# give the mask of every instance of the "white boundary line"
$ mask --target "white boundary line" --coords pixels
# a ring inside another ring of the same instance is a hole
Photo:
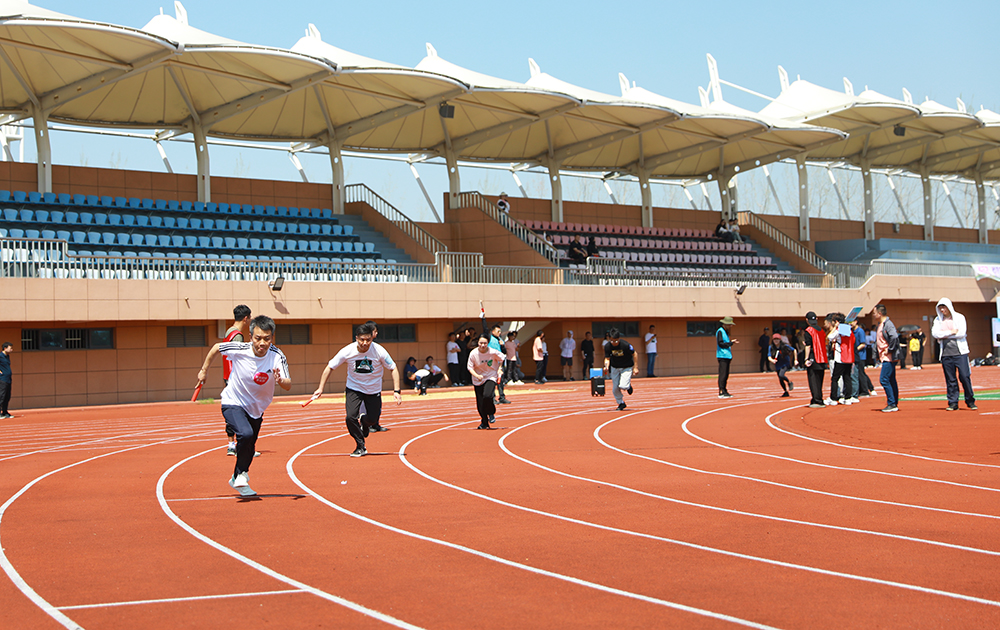
[[[172,603],[214,600],[275,595],[295,594],[307,592],[300,589],[291,589],[271,591],[238,593],[215,595],[140,600],[83,605],[61,606],[58,610],[76,610],[118,607],[138,605]]]
[[[705,443],[722,449],[754,456],[781,460],[803,465],[842,471],[863,473],[952,486],[969,489],[1000,493],[1000,488],[993,488],[937,479],[859,468],[837,466],[818,462],[810,462],[789,457],[738,448],[718,443],[698,435],[689,429],[689,424],[694,420],[714,412],[730,409],[730,406],[711,410],[689,418],[682,423],[682,430],[695,439]],[[799,406],[782,409],[766,417],[765,421],[769,420],[774,416]],[[989,518],[1000,518],[996,515]]]
[[[351,511],[319,495],[299,480],[294,472],[294,461],[307,450],[323,444],[325,440],[302,449],[289,460],[286,468],[289,475],[299,487],[322,503],[348,516],[395,533],[449,548],[517,569],[600,591],[663,606],[677,610],[763,630],[778,630],[773,627],[726,615],[692,607],[614,588],[527,565],[454,543],[426,536],[392,526]],[[469,420],[445,427],[439,428],[412,439],[399,448],[399,455],[403,462],[411,468],[404,457],[406,447],[421,437],[469,423]],[[419,474],[426,476],[418,470],[414,469]]]

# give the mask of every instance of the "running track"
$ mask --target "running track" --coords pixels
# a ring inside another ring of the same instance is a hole
[[[1000,628],[1000,403],[980,400],[978,412],[945,413],[943,401],[905,401],[906,397],[942,393],[943,380],[937,367],[899,373],[904,399],[899,414],[880,414],[885,398],[873,397],[851,407],[808,410],[805,374],[795,373],[793,398],[779,398],[774,376],[734,375],[729,383],[736,399],[717,400],[712,378],[638,380],[627,410],[616,412],[613,397],[591,398],[585,382],[509,389],[514,404],[500,408],[495,432],[477,431],[471,391],[432,390],[430,397],[405,396],[403,406],[388,408],[383,423],[391,430],[368,438],[369,457],[351,460],[341,404],[325,398],[307,408],[279,399],[268,412],[250,480],[261,497],[241,500],[227,485],[234,459],[226,457],[219,405],[188,403],[30,411],[4,423],[0,448],[0,627],[5,628],[666,628]],[[1000,388],[1000,370],[980,367],[972,373],[978,389]]]

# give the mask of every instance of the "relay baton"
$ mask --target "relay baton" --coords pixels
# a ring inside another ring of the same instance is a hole
[[[192,402],[195,402],[197,400],[200,393],[204,384],[204,382],[200,382],[197,386],[195,390],[191,399]]]
[[[307,406],[318,398],[318,397],[314,395],[308,399],[301,402],[300,404],[303,408]]]

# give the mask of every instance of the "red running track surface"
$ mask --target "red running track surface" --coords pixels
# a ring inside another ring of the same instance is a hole
[[[898,413],[883,414],[884,398],[878,395],[851,406],[810,410],[804,373],[794,373],[794,396],[782,399],[773,375],[734,375],[729,382],[734,399],[718,400],[713,378],[637,379],[626,411],[616,411],[613,397],[591,398],[586,382],[509,388],[510,405],[500,406],[494,431],[479,431],[471,389],[431,390],[429,397],[406,396],[402,406],[386,405],[382,423],[391,430],[368,438],[368,457],[350,459],[341,403],[328,396],[307,408],[281,398],[267,412],[250,478],[258,498],[240,498],[226,483],[232,473],[218,404],[188,403],[29,411],[3,423],[0,447],[0,628],[463,628],[995,628],[1000,627],[1000,403],[981,399],[978,411],[946,412],[941,400],[917,401],[906,397],[944,393],[939,369],[899,372],[903,400]],[[978,367],[972,374],[978,389],[1000,389],[1000,370]]]

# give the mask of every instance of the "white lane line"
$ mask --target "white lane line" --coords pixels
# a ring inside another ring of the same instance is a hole
[[[202,601],[274,595],[282,595],[302,593],[308,592],[300,589],[281,590],[213,595],[156,599],[126,601],[120,602],[110,602],[98,604],[63,606],[58,607],[59,610],[69,610],[98,609],[127,606]]]
[[[447,541],[426,536],[372,519],[347,509],[321,496],[298,479],[294,471],[294,462],[304,451],[319,446],[329,440],[324,440],[303,449],[288,461],[286,469],[293,482],[320,502],[350,517],[404,536],[439,545],[504,565],[532,573],[600,591],[681,611],[725,621],[748,627],[764,630],[778,630],[773,627],[743,619],[619,589],[531,566]],[[404,456],[406,446],[421,437],[469,423],[466,421],[452,426],[439,428],[412,439],[400,448],[400,457],[406,465],[419,474],[426,477],[424,473],[410,466]]]
[[[722,444],[698,435],[691,430],[688,425],[694,420],[714,412],[724,409],[715,409],[689,418],[682,423],[682,429],[690,436],[704,443],[726,450],[761,457],[786,461],[803,465],[841,471],[865,473],[869,474],[952,486],[967,489],[980,490],[1000,493],[1000,488],[993,488],[938,479],[868,469],[839,466],[817,462],[811,462],[774,454],[748,450]],[[766,421],[778,414],[797,407],[789,407],[778,411],[766,417]],[[995,516],[989,518],[1000,518]]]
[[[826,440],[815,438],[791,431],[777,426],[773,423],[772,418],[777,415],[789,409],[785,409],[778,412],[767,417],[766,423],[773,429],[791,436],[802,439],[832,446],[860,451],[872,452],[916,459],[940,463],[964,466],[969,466],[987,468],[996,468],[1000,469],[1000,465],[993,464],[958,461],[887,450],[843,444]]]
[[[164,513],[182,529],[198,540],[262,573],[296,588],[359,613],[396,627],[411,630],[421,630],[419,626],[413,625],[376,610],[371,609],[346,599],[321,590],[282,574],[239,553],[206,536],[189,525],[173,512],[163,494],[163,485],[171,473],[179,467],[196,458],[215,451],[214,448],[190,456],[178,462],[165,471],[158,480],[156,488],[156,496]]]
[[[993,556],[1000,556],[1000,551],[991,550],[902,535],[794,519],[703,504],[651,493],[605,481],[579,477],[573,478],[619,489],[632,493],[681,505],[743,516],[812,527],[869,535],[918,543]],[[602,438],[600,433],[606,426],[640,412],[634,412],[609,421],[596,428],[593,434],[597,442],[611,450],[635,458],[695,473],[747,481],[836,498],[889,504],[894,507],[906,507],[924,509],[920,506],[872,500],[796,486],[748,476],[704,470],[631,452],[611,445]],[[534,465],[559,474],[570,475],[530,462]]]

